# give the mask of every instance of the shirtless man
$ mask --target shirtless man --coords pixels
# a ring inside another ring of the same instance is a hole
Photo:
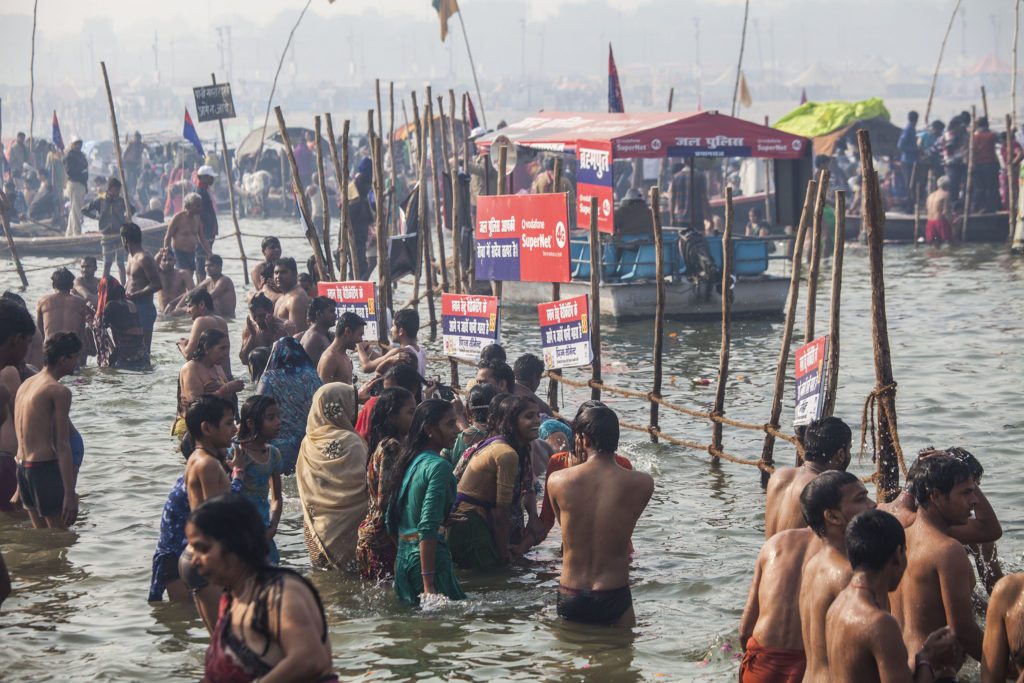
[[[943,176],[938,179],[938,188],[930,194],[926,200],[927,220],[925,241],[929,243],[949,242],[953,238],[952,225],[952,216],[949,203],[949,188],[950,182],[948,177]]]
[[[208,291],[204,289],[194,289],[185,297],[185,304],[193,323],[189,337],[180,339],[176,344],[186,361],[190,359],[198,344],[200,336],[206,329],[217,329],[228,335],[227,323],[222,318],[214,313],[212,299]],[[226,377],[230,379],[232,377],[230,369],[230,354],[225,359],[223,365]]]
[[[275,304],[281,298],[282,294],[278,289],[276,284],[274,275],[276,266],[276,261],[272,261],[259,264],[262,285],[252,296],[258,293],[262,294]]]
[[[1024,572],[1003,577],[995,586],[988,604],[983,644],[983,652],[981,664],[981,683],[1003,683],[1006,679],[1015,677],[1024,670]]]
[[[298,275],[296,263],[292,258],[286,257],[278,260],[274,268],[274,277],[277,289],[281,294],[280,298],[275,302],[274,314],[279,318],[292,323],[293,327],[297,330],[305,327],[309,305],[309,296],[298,284]]]
[[[334,340],[321,356],[317,368],[317,372],[324,384],[335,382],[353,384],[355,378],[353,364],[347,352],[354,350],[362,343],[365,326],[365,321],[356,313],[347,310],[340,318],[336,326]]]
[[[14,386],[21,382],[17,370],[19,365],[23,363],[29,346],[36,332],[36,327],[28,311],[12,301],[0,299],[0,369],[6,378],[7,368],[15,370]],[[8,388],[7,382],[0,382],[0,432],[6,438],[0,445],[0,510],[10,511],[14,507],[9,503],[17,488],[17,468],[16,463],[17,439],[7,420],[13,420],[13,406],[16,393]]]
[[[551,503],[562,530],[563,558],[557,604],[557,614],[570,621],[619,626],[631,626],[636,622],[629,585],[629,543],[636,523],[649,501],[654,489],[653,478],[648,474],[619,467],[614,458],[619,438],[619,423],[616,414],[607,406],[588,407],[572,424],[577,448],[589,454],[586,463],[554,473],[547,483]]]
[[[845,533],[848,523],[859,513],[876,507],[863,483],[850,472],[828,471],[813,479],[804,489],[801,495],[801,506],[808,525],[821,540],[821,548],[804,566],[799,598],[799,608],[802,637],[807,664],[803,681],[829,683],[830,675],[827,655],[825,618],[829,608],[836,597],[848,585],[852,571],[846,555]]]
[[[125,223],[121,228],[121,239],[128,255],[126,270],[125,294],[128,299],[134,303],[137,308],[144,335],[147,355],[150,355],[153,328],[158,314],[153,299],[154,294],[161,290],[162,282],[154,258],[143,249],[141,229],[135,223]]]
[[[257,294],[251,301],[249,305],[249,315],[242,333],[242,342],[239,357],[243,364],[248,365],[250,353],[257,348],[265,348],[270,349],[276,341],[282,337],[294,334],[294,330],[289,323],[278,318],[273,313],[274,307],[270,300],[262,294]]]
[[[273,236],[268,236],[263,239],[261,243],[261,250],[264,257],[264,261],[256,264],[252,269],[251,274],[251,280],[254,288],[259,291],[264,284],[263,270],[264,264],[273,263],[280,259],[282,254],[282,249],[281,244],[278,238]]]
[[[996,583],[1002,576],[1002,571],[997,555],[995,543],[1002,535],[1002,529],[994,510],[981,489],[980,482],[984,469],[979,461],[965,449],[957,447],[951,447],[945,450],[937,450],[930,446],[919,451],[919,457],[928,457],[941,454],[955,457],[967,465],[975,482],[978,502],[974,510],[974,515],[967,524],[951,527],[948,534],[963,544],[974,557],[979,576],[983,579],[987,591],[990,595]],[[879,508],[891,513],[908,529],[916,520],[918,509],[912,494],[907,490],[903,490],[892,502],[884,504],[879,504]]]
[[[189,281],[189,289],[193,287],[195,282],[194,277],[196,269],[196,246],[201,246],[207,254],[213,253],[203,234],[201,218],[202,199],[198,193],[190,193],[184,197],[183,209],[174,215],[168,225],[164,240],[164,248],[172,249],[178,269],[182,270],[187,274]]]
[[[739,627],[740,644],[744,651],[739,678],[740,682],[747,681],[773,680],[788,683],[799,683],[802,679],[806,664],[798,605],[803,569],[809,560],[821,547],[820,541],[809,528],[783,530],[769,538],[758,555],[754,573]]]
[[[917,459],[908,473],[908,480],[919,509],[915,522],[906,530],[907,564],[906,574],[900,585],[890,596],[892,614],[899,623],[908,649],[914,651],[921,647],[930,633],[946,624],[951,627],[961,648],[974,659],[981,661],[983,633],[974,620],[972,595],[975,584],[975,575],[963,545],[949,534],[950,527],[966,525],[977,502],[976,485],[967,465],[955,458],[945,455],[934,455]]]
[[[799,468],[778,468],[769,480],[766,495],[765,518],[765,533],[766,539],[783,530],[804,527],[805,523],[800,506],[800,496],[805,485],[824,471],[833,470],[845,471],[850,461],[851,430],[840,418],[828,417],[814,422],[807,426],[803,439],[805,461]]]
[[[314,364],[318,364],[324,352],[332,342],[332,330],[337,320],[337,305],[332,299],[322,296],[317,296],[310,301],[307,315],[310,325],[300,336],[299,340]]]
[[[67,529],[78,517],[78,502],[75,490],[75,474],[70,445],[70,419],[71,391],[59,382],[62,377],[72,374],[77,366],[82,343],[73,332],[58,332],[47,339],[44,345],[44,369],[22,383],[15,400],[14,419],[18,445],[18,494],[35,528]]]
[[[232,402],[219,396],[204,394],[193,400],[187,407],[185,419],[189,433],[195,441],[196,447],[186,464],[185,483],[191,510],[195,510],[206,499],[230,491],[230,482],[224,458],[236,430],[234,422],[234,408]],[[185,583],[193,593],[197,609],[211,634],[216,621],[221,589],[211,585],[191,570],[192,550],[189,545],[179,559],[179,573]]]
[[[80,265],[80,270],[81,274],[75,281],[73,289],[73,293],[84,299],[94,307],[97,305],[99,279],[95,277],[98,265],[95,256],[87,256],[82,258]]]
[[[220,255],[211,254],[206,263],[207,278],[200,282],[196,287],[206,289],[210,293],[214,303],[214,312],[223,317],[234,317],[236,305],[236,291],[232,280],[223,274],[223,260]]]
[[[898,623],[886,608],[887,595],[899,586],[908,562],[903,528],[892,515],[880,510],[870,510],[859,514],[849,525],[846,534],[847,554],[852,565],[852,579],[835,600],[826,615],[826,638],[827,656],[830,663],[830,680],[836,683],[868,683],[884,681],[898,683],[926,683],[938,680],[944,669],[952,670],[956,656],[956,635],[946,626],[931,632],[924,641],[911,660]]]
[[[181,303],[190,288],[191,284],[186,272],[175,268],[175,259],[171,248],[164,247],[159,250],[155,258],[162,286],[158,294],[158,300],[160,311],[166,315],[175,315],[184,314],[185,310]]]
[[[75,278],[70,271],[62,267],[55,271],[50,279],[55,292],[41,298],[37,303],[36,324],[45,339],[60,331],[72,331],[80,340],[85,338],[85,323],[90,312],[84,299],[71,294]],[[87,357],[83,348],[80,358],[80,364],[84,365]]]

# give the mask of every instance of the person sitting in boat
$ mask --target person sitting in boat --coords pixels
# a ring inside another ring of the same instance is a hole
[[[9,223],[19,223],[28,215],[28,207],[23,193],[17,189],[14,180],[7,180],[4,184],[4,193],[5,197],[0,198],[0,208]]]

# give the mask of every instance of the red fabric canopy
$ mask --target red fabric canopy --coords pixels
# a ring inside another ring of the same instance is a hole
[[[478,139],[475,144],[485,152],[499,135],[506,136],[519,146],[573,153],[577,140],[610,141],[614,158],[717,157],[751,157],[781,159],[798,159],[805,154],[809,143],[807,139],[744,120],[713,112],[679,113],[578,113],[543,111]]]

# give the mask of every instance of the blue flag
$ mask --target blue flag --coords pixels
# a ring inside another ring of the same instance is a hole
[[[192,143],[200,155],[205,158],[205,153],[186,106],[185,111],[183,137]]]
[[[617,70],[614,59],[611,45],[609,42],[608,81],[608,109],[609,113],[624,113],[624,106]]]
[[[52,138],[53,144],[57,146],[63,153],[64,149],[64,145],[55,109],[53,112],[52,125]]]

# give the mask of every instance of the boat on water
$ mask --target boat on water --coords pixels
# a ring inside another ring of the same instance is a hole
[[[27,226],[17,224],[12,226],[13,241],[19,257],[80,257],[92,255],[98,257],[102,255],[102,235],[95,228],[77,236],[67,236],[60,232],[37,226]],[[161,248],[168,223],[137,217],[132,220],[141,228],[144,248],[152,253]],[[0,240],[0,255],[8,257],[9,248],[5,240]],[[87,221],[86,225],[91,222],[95,227],[96,221]]]
[[[974,243],[1007,243],[1010,232],[1009,221],[1007,212],[1002,212],[972,214],[968,217],[966,233],[964,241]],[[884,233],[884,241],[888,243],[913,243],[915,239],[915,216],[911,214],[892,212],[887,212],[885,216]],[[848,241],[860,240],[863,226],[862,216],[847,214],[844,237]],[[927,220],[923,213],[916,221],[916,235],[918,239],[924,239]],[[953,220],[953,236],[959,241],[962,227],[962,215]]]

